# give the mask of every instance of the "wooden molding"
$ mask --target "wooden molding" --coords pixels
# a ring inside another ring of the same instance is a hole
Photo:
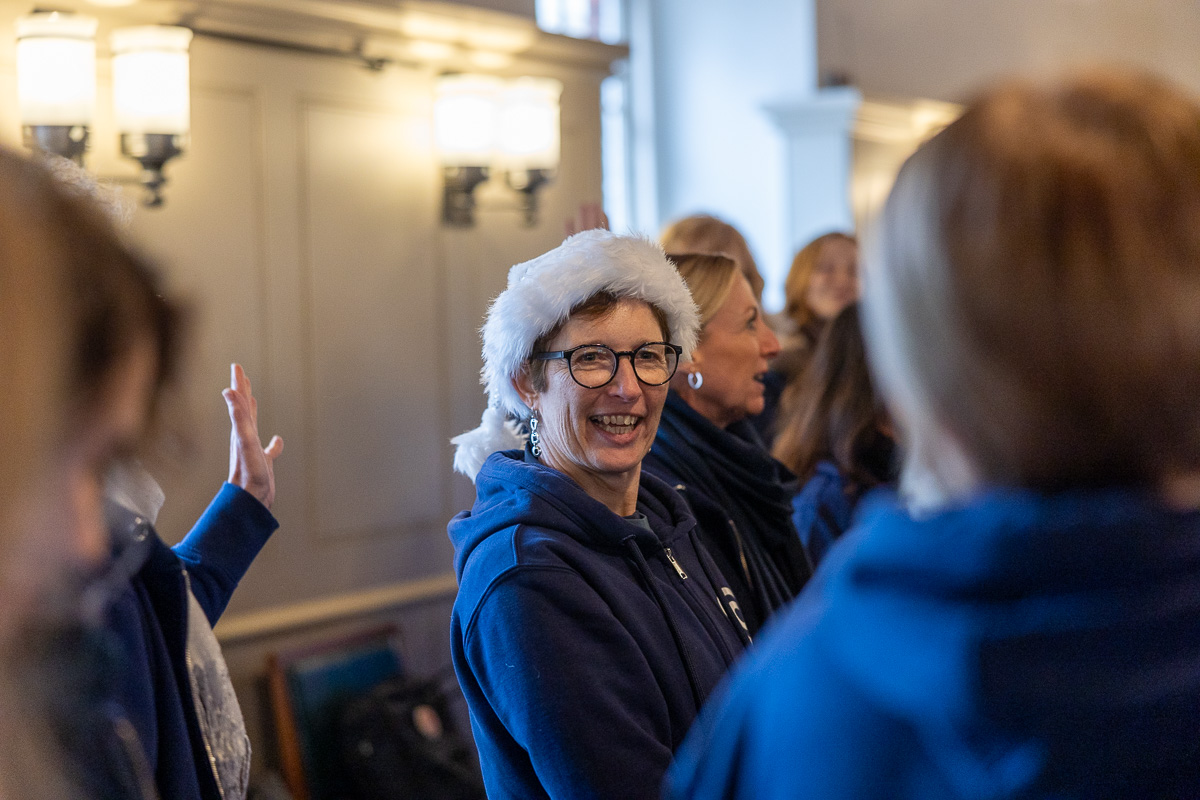
[[[224,616],[214,630],[223,646],[244,643],[319,625],[378,613],[412,604],[453,596],[457,591],[456,577],[452,572],[421,579],[401,582],[372,589],[336,595],[253,612]]]

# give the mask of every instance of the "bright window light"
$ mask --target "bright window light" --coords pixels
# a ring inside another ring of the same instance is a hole
[[[623,25],[623,0],[537,0],[535,8],[537,24],[544,31],[579,38],[597,39],[611,43],[617,43],[625,40]]]

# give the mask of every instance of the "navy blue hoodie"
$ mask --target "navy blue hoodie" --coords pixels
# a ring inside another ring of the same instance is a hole
[[[149,530],[144,563],[116,598],[107,616],[107,629],[118,646],[121,666],[111,693],[123,717],[131,724],[160,797],[172,800],[220,800],[222,794],[198,720],[187,662],[189,588],[214,626],[222,614],[238,583],[279,523],[257,499],[239,487],[226,482],[187,537],[173,548],[166,545],[153,530]],[[96,791],[96,797],[130,797],[108,788]],[[98,787],[107,779],[97,774],[85,779]],[[94,764],[96,754],[82,754]],[[85,771],[101,772],[85,765]]]
[[[472,510],[457,515],[448,526],[460,585],[452,616],[452,660],[468,704],[489,798],[656,798],[665,770],[703,702],[741,652],[747,638],[721,602],[719,572],[696,543],[695,522],[682,499],[667,484],[643,472],[637,508],[649,521],[649,530],[615,514],[561,472],[524,460],[518,450],[491,455],[476,479],[477,499]]]
[[[916,522],[876,495],[864,501],[862,518],[834,547],[805,594],[773,626],[697,723],[669,775],[666,794],[670,798],[946,799],[951,798],[1200,798],[1200,513],[1171,512],[1142,495],[1114,491],[1044,496],[1020,492],[990,492],[965,507]]]

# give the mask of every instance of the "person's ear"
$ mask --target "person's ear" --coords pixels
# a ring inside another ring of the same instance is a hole
[[[537,403],[540,393],[533,388],[527,365],[524,365],[512,379],[512,385],[527,407],[534,411],[538,410]]]

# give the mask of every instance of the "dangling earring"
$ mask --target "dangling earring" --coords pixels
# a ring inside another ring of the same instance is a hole
[[[699,390],[703,385],[704,380],[702,374],[698,371],[697,371],[687,373],[687,383],[690,388],[694,390]]]
[[[538,432],[538,419],[536,410],[530,418],[529,423],[530,430],[529,441],[532,455],[536,458],[541,456],[540,440],[540,436]]]

